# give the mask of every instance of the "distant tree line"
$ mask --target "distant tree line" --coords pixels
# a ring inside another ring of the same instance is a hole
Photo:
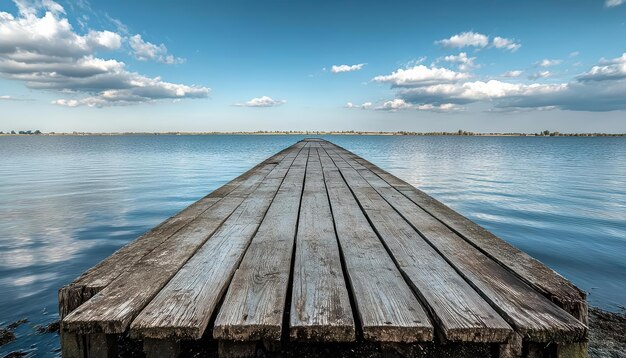
[[[11,134],[13,135],[17,134],[24,135],[39,135],[43,133],[39,130],[34,130],[19,131],[16,133],[17,132],[13,130],[9,131],[11,132],[7,131],[6,134]],[[0,134],[5,134],[3,131],[0,131]]]
[[[601,133],[561,133],[557,131],[553,131],[545,130],[543,131],[534,135],[537,136],[548,136],[552,137],[559,136],[626,136],[626,134],[622,133],[623,134]]]
[[[425,132],[403,131],[390,132],[382,131],[356,131],[352,130],[346,131],[278,131],[230,132],[159,132],[161,133],[135,132],[99,133],[82,132],[62,133],[48,132],[50,133],[43,133],[39,130],[22,130],[17,132],[13,130],[5,132],[0,131],[0,135],[40,135],[44,134],[51,135],[153,135],[178,135],[185,134],[189,135],[234,134],[246,135],[249,134],[272,134],[317,135],[385,135],[408,136],[539,136],[543,137],[568,136],[580,136],[584,137],[597,136],[626,136],[626,133],[619,134],[611,133],[563,133],[556,131],[545,130],[535,133],[523,133],[519,132],[501,133],[477,133],[459,129],[458,131],[452,132]]]

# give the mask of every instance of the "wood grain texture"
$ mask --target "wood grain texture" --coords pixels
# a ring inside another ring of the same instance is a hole
[[[308,150],[303,150],[295,160],[250,245],[230,284],[213,329],[213,337],[222,340],[243,341],[280,340],[283,323],[283,315],[287,301],[287,292],[290,279],[290,270],[300,203],[308,154]]]
[[[355,299],[364,338],[370,340],[382,342],[408,342],[429,341],[433,339],[433,327],[424,309],[404,279],[357,203],[349,188],[341,176],[338,169],[325,151],[321,150],[320,157],[336,230],[344,260],[348,277]]]
[[[547,266],[488,231],[477,224],[411,185],[358,156],[341,148],[337,148],[358,163],[376,174],[430,214],[435,217],[459,235],[493,259],[513,272],[521,279],[585,324],[588,322],[588,307],[586,299],[586,293],[578,288],[569,281]]]
[[[328,153],[341,172],[374,227],[394,258],[397,265],[431,313],[437,324],[439,332],[446,340],[469,342],[501,342],[507,339],[512,331],[510,327],[490,305],[395,211],[354,169],[337,154],[332,151],[332,147],[323,145],[331,149]]]
[[[67,331],[82,333],[122,333],[127,329],[130,322],[176,273],[185,263],[255,189],[275,170],[282,170],[283,163],[292,161],[296,150],[297,152],[304,143],[294,147],[279,164],[269,164],[258,170],[228,195],[161,244],[134,264],[108,286],[63,319],[62,328]]]
[[[274,165],[285,157],[287,153],[296,148],[287,148],[267,159],[211,193],[189,206],[118,250],[110,256],[82,274],[71,283],[59,289],[59,313],[62,318],[107,286],[116,278],[147,254],[153,250],[183,227],[230,193],[261,168],[268,165]]]
[[[348,293],[341,265],[339,250],[319,159],[316,151],[311,151],[307,165],[304,191],[303,193],[296,241],[291,308],[290,313],[290,337],[295,340],[318,341],[326,342],[335,341],[343,342],[355,340],[355,327]]]
[[[287,174],[297,153],[290,153],[241,204],[235,211],[178,272],[136,318],[131,325],[131,337],[162,339],[189,339],[196,340],[201,338],[216,307],[223,295],[252,238],[257,231],[268,209]],[[302,150],[298,156],[306,155],[308,150]]]
[[[430,243],[515,329],[519,333],[535,341],[579,341],[586,336],[586,328],[582,323],[547,299],[525,283],[520,280],[512,273],[461,238],[455,233],[368,169],[364,168],[358,171],[366,181],[418,231]],[[340,154],[350,165],[354,161],[344,154]]]

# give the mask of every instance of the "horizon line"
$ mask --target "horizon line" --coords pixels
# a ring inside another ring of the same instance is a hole
[[[83,131],[61,132],[45,132],[29,130],[22,131],[0,132],[0,136],[78,136],[112,136],[135,135],[367,135],[390,136],[539,136],[543,137],[550,136],[626,136],[626,133],[596,132],[564,132],[544,130],[536,132],[474,132],[462,130],[452,131],[431,131],[427,132],[405,131],[318,131],[313,130],[303,131],[283,131],[279,130],[273,131],[262,130],[254,131],[145,131],[135,132],[131,131],[111,132],[97,132]]]

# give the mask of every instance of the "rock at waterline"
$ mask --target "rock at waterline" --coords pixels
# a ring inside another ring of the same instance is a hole
[[[15,334],[10,330],[8,329],[0,329],[0,346],[1,346],[10,342],[14,341],[16,338]]]
[[[10,330],[13,330],[19,326],[23,324],[28,322],[28,319],[21,319],[19,320],[14,322],[8,325],[7,326],[6,328]]]
[[[34,327],[37,332],[41,334],[59,332],[60,328],[60,321],[56,321],[47,325],[46,326],[38,325]]]

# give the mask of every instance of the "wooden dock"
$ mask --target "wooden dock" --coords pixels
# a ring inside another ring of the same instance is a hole
[[[141,346],[147,357],[206,356],[234,357],[275,356],[557,357],[587,357],[587,306],[585,294],[554,271],[407,183],[350,152],[327,141],[309,138],[286,148],[128,244],[59,291],[63,357],[112,357],[125,354],[120,345]]]

